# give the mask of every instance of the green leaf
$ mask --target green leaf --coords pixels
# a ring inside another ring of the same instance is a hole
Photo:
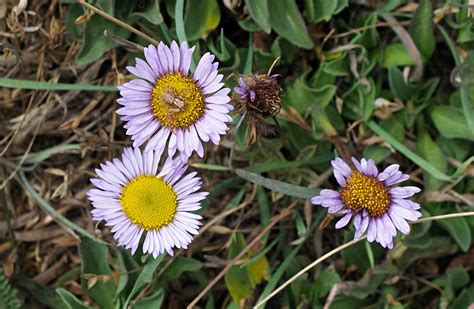
[[[418,133],[416,143],[416,150],[419,155],[426,160],[440,171],[446,174],[447,168],[447,162],[445,157],[438,145],[432,140],[430,136],[426,131],[424,127],[424,123],[422,118],[419,118],[418,125]],[[428,190],[437,191],[444,183],[430,174],[428,172],[424,171],[425,187]]]
[[[368,81],[370,85],[370,89],[368,93],[365,93],[365,92],[362,87],[358,89],[359,96],[362,104],[362,115],[365,121],[368,121],[371,117],[372,114],[375,107],[374,102],[375,104],[375,98],[377,90],[377,88],[372,78],[368,78]]]
[[[350,63],[349,65],[349,60],[348,53],[338,52],[329,52],[324,54],[328,59],[321,63],[321,65],[318,71],[321,70],[330,75],[336,77],[342,77],[350,75],[349,69]]]
[[[465,252],[469,250],[471,243],[471,232],[465,218],[461,217],[459,218],[454,218],[436,221],[439,225],[449,232],[451,236],[457,243],[461,249]]]
[[[400,43],[393,43],[388,45],[383,49],[384,57],[383,66],[387,68],[393,66],[411,66],[415,64],[413,59],[408,52],[404,44]]]
[[[229,270],[224,277],[227,288],[232,297],[234,302],[238,304],[241,299],[245,299],[251,294],[252,287],[248,273],[247,269],[234,265]],[[233,240],[228,253],[227,260],[229,261],[233,259],[245,248],[246,244],[243,236],[240,232],[233,235]]]
[[[365,47],[368,48],[372,48],[377,46],[379,40],[378,36],[378,32],[374,26],[378,21],[378,14],[375,12],[369,15],[365,20],[364,25],[366,29],[362,31],[360,37],[356,38],[354,43],[356,44],[360,44]]]
[[[108,50],[116,46],[116,44],[104,36],[105,30],[109,34],[126,39],[130,36],[130,32],[127,30],[111,22],[98,14],[94,14],[85,24],[81,49],[76,55],[76,63],[80,65],[85,65],[97,60]],[[105,0],[100,0],[95,3],[95,5],[108,14],[114,15],[114,11],[113,2]]]
[[[163,22],[163,17],[161,13],[160,12],[160,0],[150,0],[147,7],[141,12],[135,12],[131,14],[130,13],[130,17],[137,17],[142,18],[154,25],[158,25]]]
[[[474,85],[474,52],[469,51],[467,56],[465,60],[461,63],[459,57],[456,50],[452,51],[457,53],[453,56],[457,65],[452,72],[452,76],[455,82],[461,86],[465,86]]]
[[[324,109],[331,101],[335,94],[337,86],[333,85],[325,85],[318,88],[313,88],[308,85],[306,79],[310,71],[308,70],[297,79],[286,89],[286,95],[282,99],[282,104],[285,106],[292,106],[301,114],[305,114],[313,106],[317,106],[321,109]]]
[[[206,37],[209,32],[217,27],[220,21],[220,11],[216,0],[202,0],[198,1],[187,1],[186,10],[184,21],[184,25],[187,38],[188,41],[191,41]]]
[[[470,132],[468,125],[462,111],[454,107],[450,106],[435,106],[429,110],[429,112],[434,124],[441,135],[447,138],[459,138],[474,141],[474,133]]]
[[[396,98],[400,99],[402,101],[406,101],[410,99],[413,95],[415,91],[415,86],[408,84],[406,84],[403,77],[403,73],[396,67],[392,66],[388,68],[388,75],[389,85],[391,90]]]
[[[194,259],[186,257],[178,256],[173,261],[163,274],[161,282],[162,286],[168,285],[170,281],[180,277],[182,273],[187,271],[192,272],[200,270],[202,268],[202,264],[198,261]]]
[[[454,290],[456,290],[462,288],[468,284],[469,284],[470,280],[469,274],[466,271],[466,270],[461,267],[456,267],[451,269],[447,272],[448,282],[449,286]]]
[[[305,3],[306,11],[308,16],[308,20],[313,23],[316,23],[322,21],[326,21],[326,22],[330,20],[338,5],[338,1],[334,0],[333,1],[321,0],[306,0]]]
[[[410,234],[410,236],[403,240],[404,245],[410,248],[423,249],[425,249],[431,246],[432,242],[432,238],[428,235],[420,236],[422,237],[412,238]]]
[[[457,245],[448,237],[442,237],[431,235],[431,240],[428,246],[424,248],[420,249],[414,249],[410,248],[405,251],[401,256],[397,265],[399,265],[400,269],[405,269],[412,265],[415,261],[425,259],[431,259],[443,256],[452,255],[459,251],[458,245]],[[434,222],[440,222],[439,220]]]
[[[62,288],[59,288],[55,290],[67,306],[70,309],[88,309],[88,308],[92,309],[93,307],[86,305],[74,295],[68,291]]]
[[[379,10],[382,12],[388,12],[393,10],[396,8],[401,4],[401,0],[386,0],[388,1],[384,1],[382,6],[381,6]]]
[[[110,91],[114,92],[118,91],[116,86],[95,85],[87,84],[78,84],[56,83],[38,81],[17,79],[7,78],[0,77],[0,87],[12,88],[19,89],[44,90],[55,91]]]
[[[268,0],[245,0],[246,6],[248,7],[250,15],[255,22],[267,33],[271,32],[270,18],[268,6]]]
[[[353,296],[359,299],[364,299],[375,292],[382,284],[387,277],[386,275],[395,274],[397,270],[393,265],[383,265],[385,266],[377,266],[368,270],[364,275],[364,276],[356,285],[356,286],[348,291],[348,295]],[[386,269],[380,269],[383,267]]]
[[[116,298],[122,297],[123,299],[127,298],[135,283],[140,273],[141,268],[137,262],[132,256],[130,251],[121,246],[116,249],[118,258],[117,261],[117,270],[121,273],[116,291]]]
[[[251,264],[267,254],[280,240],[282,238],[279,236],[277,236],[267,247],[258,253],[253,256],[243,263],[242,264],[240,267],[243,268]]]
[[[273,1],[269,7],[270,21],[272,27],[279,35],[298,46],[307,49],[311,49],[314,45],[314,44],[308,33],[307,28],[302,17],[294,0],[279,0],[277,1]]]
[[[282,193],[286,195],[300,198],[304,199],[308,199],[318,194],[319,189],[312,189],[295,185],[289,184],[284,182],[263,177],[263,176],[253,173],[247,171],[242,169],[237,169],[236,174],[240,177],[249,181],[256,184],[271,190]]]
[[[268,280],[270,277],[270,272],[269,274],[270,266],[267,258],[263,255],[246,266],[250,283],[252,288],[254,288],[264,280]]]
[[[474,156],[471,156],[458,167],[452,177],[455,179],[463,174],[466,170],[474,161]]]
[[[228,39],[224,36],[224,30],[222,27],[220,34],[220,35],[215,41],[211,39],[208,40],[208,47],[211,52],[221,61],[225,61],[229,60],[232,56],[232,55],[236,50],[236,46]]]
[[[449,139],[439,135],[436,139],[436,142],[447,156],[450,156],[459,161],[463,161],[466,160],[470,152],[471,143],[467,143],[463,140],[459,139]]]
[[[409,33],[418,49],[423,57],[425,62],[429,60],[435,49],[436,44],[433,27],[433,9],[432,4],[430,0],[422,0],[418,6],[416,10],[409,28]]]
[[[79,29],[76,24],[75,21],[78,17],[84,14],[84,11],[82,6],[78,4],[77,5],[77,1],[73,1],[68,7],[68,8],[64,17],[65,32],[67,33],[70,38],[76,41],[79,40],[81,35]]]
[[[260,31],[264,30],[253,20],[251,16],[248,16],[248,17],[238,22],[239,26],[244,30],[247,32],[251,33]]]
[[[330,309],[337,309],[358,308],[363,308],[372,305],[372,304],[369,299],[365,299],[363,300],[352,297],[344,296],[340,296],[342,297],[337,297],[331,305]]]
[[[469,130],[470,136],[474,137],[474,110],[473,106],[474,92],[474,85],[470,85],[468,86],[461,87],[460,92],[461,90],[461,96],[463,111]]]
[[[353,245],[345,249],[340,253],[346,265],[351,268],[357,270],[357,272],[362,274],[366,272],[371,267],[369,258],[368,253],[365,246],[367,246],[362,242],[367,242],[364,240]],[[353,233],[346,232],[344,236],[344,241],[349,241],[353,239]]]
[[[413,248],[423,249],[428,248],[431,244],[431,237],[429,233],[430,228],[432,224],[431,220],[423,223],[417,224],[412,226],[410,233],[408,237],[401,241],[408,247]],[[429,216],[429,213],[425,210],[423,210],[423,216]]]
[[[380,163],[381,162],[391,154],[391,150],[386,147],[381,146],[377,145],[371,145],[363,149],[363,157],[369,157],[373,159],[376,163]]]
[[[19,309],[23,306],[20,300],[17,296],[17,291],[10,283],[7,278],[4,274],[2,270],[2,268],[0,268],[0,308],[5,309]]]
[[[450,181],[451,177],[447,175],[440,171],[435,167],[427,161],[398,141],[389,134],[373,121],[370,121],[366,123],[368,127],[378,135],[384,139],[392,146],[399,151],[416,164],[436,178],[445,181]]]
[[[55,289],[48,286],[41,285],[30,279],[25,277],[19,277],[14,280],[14,283],[28,290],[29,293],[40,303],[46,306],[46,308],[61,309],[70,309],[62,299],[57,293]]]
[[[111,276],[112,272],[109,266],[108,261],[109,255],[107,246],[90,238],[80,236],[79,253],[81,260],[81,279],[82,287],[95,302],[103,308],[115,308],[114,299],[116,287],[111,279],[105,282],[98,281],[90,288],[87,287],[88,281],[82,276],[85,274],[102,275]]]
[[[448,308],[453,309],[462,309],[469,308],[469,304],[470,305],[474,302],[474,298],[471,295],[467,289],[464,289],[452,303],[452,305]]]
[[[165,296],[163,289],[159,289],[159,290],[150,296],[143,299],[139,301],[131,306],[132,309],[152,309],[161,308],[161,306],[164,300]]]
[[[147,262],[142,269],[132,289],[125,302],[124,307],[128,305],[134,296],[140,292],[146,284],[148,284],[152,281],[156,268],[160,265],[164,258],[166,254],[162,254],[155,259],[149,254]]]
[[[337,0],[337,6],[334,12],[334,14],[337,14],[341,12],[344,8],[348,7],[349,3],[349,0]]]
[[[403,118],[401,114],[397,114],[392,117],[388,119],[381,120],[379,124],[383,129],[399,142],[403,142],[403,141],[405,137],[405,130]]]
[[[319,276],[314,283],[314,285],[315,297],[319,298],[324,297],[328,294],[334,285],[342,281],[340,277],[337,273],[330,270],[324,270]]]

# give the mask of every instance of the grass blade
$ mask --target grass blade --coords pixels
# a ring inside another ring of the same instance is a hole
[[[20,171],[19,173],[20,177],[20,183],[24,188],[34,199],[38,204],[43,209],[56,220],[69,228],[78,234],[96,241],[103,243],[105,243],[99,239],[96,239],[93,235],[86,230],[80,227],[68,219],[60,213],[42,198],[36,191],[32,186],[30,182],[26,178],[24,173]]]
[[[76,151],[80,150],[80,144],[64,144],[62,145],[54,146],[50,148],[34,153],[29,154],[24,161],[23,164],[34,164],[45,160],[51,156],[57,153],[61,153],[65,152]]]
[[[253,51],[253,34],[251,33],[249,33],[249,40],[248,38],[249,44],[248,42],[249,46],[247,52],[247,57],[245,62],[244,71],[243,70],[244,75],[250,75],[252,72]]]
[[[175,10],[175,20],[177,36],[180,43],[187,42],[186,33],[185,35],[184,16],[184,0],[178,0],[176,1]]]
[[[284,182],[263,177],[263,176],[241,169],[237,169],[236,174],[242,178],[261,186],[274,191],[282,193],[286,195],[304,199],[308,199],[318,194],[320,189],[312,189],[300,186],[289,184]]]
[[[214,171],[229,171],[233,169],[231,167],[213,164],[201,163],[197,162],[195,163],[191,163],[190,166],[194,168],[209,170]]]
[[[265,287],[262,293],[256,303],[258,304],[259,303],[269,295],[274,289],[282,276],[286,270],[290,265],[290,264],[294,263],[293,259],[299,251],[302,245],[303,244],[300,244],[292,250],[278,268],[272,275],[270,280]],[[263,305],[262,307],[259,308],[263,308]]]
[[[367,125],[371,130],[381,137],[386,141],[392,146],[416,164],[421,168],[426,171],[434,177],[440,180],[447,181],[451,181],[451,177],[443,173],[421,157],[412,151],[393,137],[373,121],[368,121]]]
[[[325,153],[327,154],[322,154],[314,157],[301,160],[293,161],[278,161],[258,163],[248,167],[244,168],[247,171],[255,173],[261,173],[276,170],[294,168],[307,165],[315,165],[319,164],[328,163],[334,158],[334,153]]]
[[[116,86],[95,85],[85,84],[78,84],[56,83],[38,81],[17,79],[7,78],[0,78],[0,87],[13,88],[23,89],[38,90],[63,91],[109,91],[113,92],[118,91]]]
[[[461,98],[463,111],[467,122],[471,132],[474,133],[474,111],[465,85],[460,88],[461,94]],[[455,45],[450,36],[442,26],[438,24],[438,28],[442,34],[450,50],[454,60],[457,66],[461,64],[461,60],[459,55],[456,50]]]

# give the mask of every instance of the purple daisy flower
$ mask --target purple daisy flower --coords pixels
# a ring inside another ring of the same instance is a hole
[[[201,188],[202,182],[195,171],[184,176],[187,166],[179,157],[175,159],[168,157],[160,170],[158,170],[161,154],[155,151],[142,152],[137,148],[126,148],[121,159],[116,158],[101,165],[101,169],[96,169],[96,173],[100,177],[91,179],[92,184],[96,187],[86,192],[93,206],[92,218],[97,221],[104,220],[108,226],[112,226],[114,237],[120,246],[124,246],[134,254],[138,247],[141,238],[144,233],[143,253],[150,253],[155,258],[164,251],[173,256],[173,247],[186,249],[193,238],[198,232],[202,217],[191,212],[201,209],[200,202],[209,194],[205,192],[196,192]]]
[[[384,247],[393,248],[393,239],[396,235],[396,229],[407,235],[411,230],[406,220],[416,220],[422,216],[419,204],[407,199],[422,190],[415,186],[395,187],[389,188],[395,184],[408,180],[410,176],[399,171],[399,164],[394,164],[389,166],[380,174],[373,160],[362,158],[360,162],[352,157],[352,161],[356,169],[355,171],[339,157],[330,162],[334,169],[333,173],[338,183],[342,187],[341,191],[325,189],[321,190],[320,195],[312,198],[311,202],[316,205],[321,205],[327,208],[330,214],[344,215],[336,224],[337,229],[346,226],[353,216],[356,231],[354,239],[359,239],[367,230],[367,238],[369,242],[377,241]]]
[[[230,105],[229,88],[223,88],[223,75],[218,73],[218,62],[213,62],[215,56],[209,53],[204,54],[199,61],[193,75],[189,74],[190,65],[195,47],[189,48],[186,42],[179,45],[173,41],[169,47],[161,42],[157,47],[150,45],[144,49],[145,60],[137,58],[135,66],[128,66],[127,70],[141,79],[135,79],[118,87],[122,97],[116,101],[124,106],[116,111],[125,123],[126,133],[132,137],[134,147],[138,147],[149,140],[145,151],[156,150],[163,151],[168,143],[168,153],[172,156],[178,151],[183,161],[187,161],[195,150],[201,158],[204,154],[202,142],[210,141],[217,145],[220,141],[220,135],[224,135],[228,128],[227,123],[233,120],[228,114],[234,107]]]

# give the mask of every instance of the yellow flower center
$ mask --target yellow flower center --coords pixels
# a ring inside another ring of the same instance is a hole
[[[177,198],[173,188],[162,179],[152,175],[142,175],[133,179],[123,188],[120,201],[123,211],[128,218],[135,224],[146,230],[156,230],[172,222],[176,212],[177,204]]]
[[[192,79],[179,73],[168,73],[158,79],[153,88],[151,105],[155,117],[159,119],[163,125],[173,128],[175,127],[186,128],[200,119],[203,114],[205,105],[203,95],[200,89]]]
[[[349,178],[346,180],[347,184],[345,188],[341,191],[341,196],[345,205],[353,211],[356,212],[362,209],[366,209],[369,213],[371,217],[380,217],[388,211],[391,201],[391,199],[386,186],[373,177],[366,176],[357,171],[353,171]]]

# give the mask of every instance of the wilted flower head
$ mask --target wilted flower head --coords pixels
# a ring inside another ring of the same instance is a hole
[[[92,216],[95,221],[105,220],[107,226],[112,226],[112,231],[120,246],[124,246],[134,254],[138,247],[142,234],[146,233],[143,244],[143,253],[149,253],[156,257],[165,251],[169,254],[173,255],[172,247],[187,249],[188,244],[192,241],[192,235],[197,235],[202,217],[191,212],[201,208],[200,203],[208,194],[207,192],[197,192],[201,187],[202,182],[195,171],[184,176],[187,166],[180,158],[174,159],[168,157],[160,171],[158,168],[161,155],[155,151],[142,152],[137,148],[126,148],[121,159],[116,158],[101,165],[101,169],[95,169],[99,178],[94,178],[90,180],[96,188],[89,190],[87,194],[93,205]]]
[[[267,123],[265,118],[270,116],[276,121],[276,115],[280,112],[281,106],[280,98],[282,94],[282,90],[279,85],[277,79],[277,75],[268,75],[260,75],[240,76],[238,79],[238,86],[234,87],[234,92],[239,96],[236,100],[238,105],[237,112],[242,113],[244,118],[248,124],[251,131],[250,139],[248,144],[252,144],[256,142],[258,133],[264,136],[275,135],[275,130]]]
[[[380,243],[383,247],[392,248],[397,229],[405,234],[409,234],[410,228],[406,220],[417,220],[422,214],[417,210],[421,208],[419,204],[407,199],[416,193],[422,191],[417,187],[412,186],[398,187],[389,187],[395,184],[408,180],[410,176],[399,171],[399,164],[394,164],[389,166],[380,174],[372,158],[368,160],[362,158],[360,162],[352,157],[352,161],[356,169],[352,169],[341,158],[337,158],[331,162],[334,169],[333,173],[337,181],[342,188],[340,191],[325,189],[321,191],[319,196],[315,196],[310,200],[314,204],[328,208],[328,213],[344,215],[336,224],[336,228],[341,228],[347,225],[354,216],[355,238],[356,240],[367,230],[367,239],[371,242],[375,240]]]
[[[278,75],[260,75],[240,76],[238,80],[238,85],[233,89],[240,97],[241,101],[241,105],[245,105],[246,110],[253,110],[265,117],[270,116],[276,116],[279,112],[281,108],[281,100],[282,91],[277,80]]]
[[[228,103],[230,89],[226,88],[220,89],[225,85],[221,82],[224,75],[218,74],[218,63],[213,61],[215,56],[207,53],[202,56],[192,76],[188,75],[194,47],[188,48],[186,41],[180,45],[173,41],[169,47],[162,43],[157,46],[149,45],[144,51],[146,61],[136,58],[136,65],[127,67],[128,71],[140,78],[126,83],[119,87],[121,98],[116,101],[124,106],[116,111],[126,123],[124,126],[134,142],[133,146],[138,147],[150,138],[145,150],[156,150],[163,151],[168,143],[168,150],[170,155],[174,155],[178,150],[183,161],[187,161],[195,150],[201,158],[204,153],[202,142],[210,141],[217,145],[220,141],[220,136],[226,133],[227,125],[232,119],[228,114],[234,107]]]

